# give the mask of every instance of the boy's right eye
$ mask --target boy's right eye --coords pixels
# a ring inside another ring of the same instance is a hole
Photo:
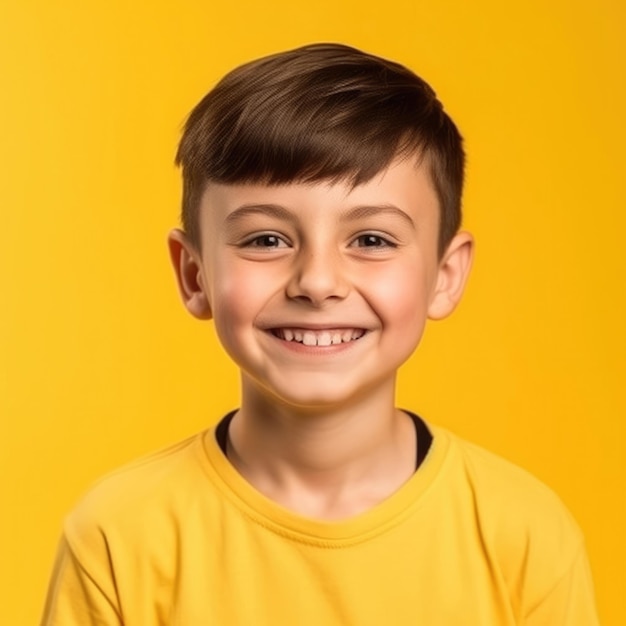
[[[262,234],[246,241],[243,245],[248,248],[265,249],[270,249],[287,248],[289,246],[285,240],[279,236],[274,234]]]

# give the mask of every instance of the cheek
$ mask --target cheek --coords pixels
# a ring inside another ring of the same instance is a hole
[[[216,264],[215,278],[212,282],[213,317],[218,334],[225,345],[234,345],[241,337],[243,333],[252,331],[252,324],[265,305],[276,291],[276,277],[269,276],[270,272],[264,271],[262,267],[256,269],[250,265],[239,263],[227,264]]]
[[[390,269],[382,268],[369,277],[365,289],[369,299],[384,324],[389,325],[402,326],[408,333],[412,327],[421,328],[425,321],[429,295],[429,286],[425,278],[425,274],[417,264],[407,263]]]
[[[413,353],[419,344],[426,325],[430,286],[426,273],[422,269],[419,263],[411,263],[406,265],[395,266],[392,271],[373,277],[369,284],[371,288],[365,295],[380,321],[383,331],[381,335],[381,347],[389,365],[396,368],[405,362]]]

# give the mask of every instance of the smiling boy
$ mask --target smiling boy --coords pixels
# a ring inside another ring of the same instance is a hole
[[[427,84],[400,65],[339,45],[315,45],[261,59],[230,72],[190,114],[177,155],[183,171],[183,229],[170,233],[170,251],[183,303],[194,317],[213,320],[221,343],[241,370],[241,406],[207,431],[108,476],[89,493],[67,520],[43,623],[63,625],[362,625],[465,624],[590,625],[598,623],[581,532],[556,496],[523,471],[394,405],[397,370],[418,346],[427,319],[446,318],[460,300],[471,264],[473,240],[459,229],[464,156],[460,134]]]

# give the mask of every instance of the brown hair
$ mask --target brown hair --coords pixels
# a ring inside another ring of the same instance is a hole
[[[440,207],[439,250],[441,254],[460,226],[462,192],[465,160],[461,135],[429,85],[411,71],[396,63],[338,44],[315,44],[262,58],[243,65],[228,73],[195,107],[186,122],[176,157],[176,164],[182,167],[183,180],[182,223],[191,241],[199,246],[198,210],[207,182],[277,184],[293,182],[336,181],[345,180],[355,186],[368,181],[399,157],[417,155],[429,164]]]

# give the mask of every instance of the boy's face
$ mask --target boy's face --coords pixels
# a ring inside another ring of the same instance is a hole
[[[441,260],[437,255],[439,205],[426,165],[404,160],[394,164],[370,181],[353,189],[344,183],[287,184],[278,186],[209,184],[202,201],[200,225],[203,251],[197,251],[178,230],[171,234],[170,245],[183,299],[195,316],[214,319],[220,341],[242,371],[244,397],[259,393],[265,400],[312,408],[339,406],[382,388],[393,388],[397,369],[418,346],[427,317],[440,318],[451,312],[460,297],[471,260],[472,239],[466,233],[458,234]]]

